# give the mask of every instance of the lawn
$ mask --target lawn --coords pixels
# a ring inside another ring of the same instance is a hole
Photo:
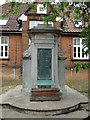
[[[85,95],[88,96],[88,80],[82,80],[84,81],[80,80],[67,80],[66,83],[69,87],[73,88]],[[6,80],[8,79],[4,78],[2,80],[2,93],[6,92],[8,90],[17,86],[18,85],[22,84],[22,80],[20,79],[16,80],[12,79]]]
[[[88,80],[86,79],[75,79],[77,78],[73,79],[74,78],[70,79],[66,79],[66,84],[70,87],[75,89],[85,95],[88,96]],[[18,85],[21,85],[22,84],[22,80],[18,78],[17,77],[14,81],[13,77],[8,76],[10,77],[6,76],[2,76],[2,79],[0,79],[1,85],[3,87],[0,87],[0,91],[3,91],[0,93],[3,93],[7,91],[12,88],[14,88]]]
[[[86,96],[88,96],[88,80],[76,80],[70,79],[72,80],[67,80],[66,83],[69,87],[73,88],[79,92],[85,95]]]
[[[8,77],[4,76],[2,76],[2,79],[0,76],[0,81],[1,85],[0,90],[1,91],[0,94],[1,94],[7,91],[12,88],[14,88],[18,85],[22,84],[22,80],[20,79],[15,79],[15,81],[12,77],[8,76],[10,77],[6,76]]]
[[[78,73],[74,72],[69,71],[71,70],[66,70],[65,72],[65,76],[66,84],[70,87],[75,89],[81,93],[87,96],[88,96],[88,87],[89,89],[88,84],[88,80],[89,82],[88,77],[89,79],[88,72],[89,74],[88,70],[86,70],[80,69]],[[71,73],[72,73],[72,74],[71,75]]]

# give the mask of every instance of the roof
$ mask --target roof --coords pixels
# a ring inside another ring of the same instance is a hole
[[[79,28],[75,28],[73,20],[66,19],[66,22],[65,29],[63,29],[63,33],[66,33],[64,34],[69,33],[70,35],[70,31],[72,33],[75,33],[76,34],[81,32],[83,30]],[[36,10],[33,10],[29,8],[29,10],[28,8],[25,12],[25,15],[29,15],[27,16],[32,15],[36,15],[34,16],[38,15],[37,16],[39,15],[48,16],[48,12],[47,14],[37,14]],[[61,20],[62,22],[62,19]]]
[[[21,11],[20,12],[16,12],[18,13],[14,15],[10,13],[9,12],[8,19],[7,17],[8,21],[7,24],[3,26],[0,25],[0,32],[1,30],[4,31],[19,31],[18,21],[17,20],[19,16],[23,14],[26,10],[27,8],[27,6],[24,2],[21,6]],[[7,3],[0,6],[0,15],[6,13],[4,12],[8,11],[8,4],[10,3]]]
[[[83,31],[81,30],[83,29],[76,28],[74,25],[73,20],[70,20],[66,19],[66,28],[64,32],[73,32],[74,33]]]
[[[21,18],[22,17],[24,16],[22,16],[25,12],[25,16],[26,14],[31,15],[33,15],[31,14],[36,15],[40,15],[34,12],[36,11],[29,8],[28,10],[27,8],[27,4],[25,3],[23,3],[21,7],[21,11],[19,13],[18,11],[16,15],[15,13],[15,17],[14,15],[9,13],[8,17],[8,21],[6,25],[2,26],[0,24],[0,31],[5,31],[5,32],[9,31],[7,32],[12,31],[16,32],[14,31],[18,32],[17,31],[19,32],[20,30],[19,25],[17,20]],[[72,33],[76,33],[74,34],[79,33],[83,30],[82,29],[76,28],[75,29],[74,24],[72,20],[71,21],[67,19],[66,20],[66,26],[64,30],[63,29],[63,33],[69,33],[70,35],[70,31]],[[2,9],[2,11],[0,11],[0,13],[1,14],[5,13],[8,9],[8,3],[4,4],[0,6],[0,10]],[[47,15],[46,13],[45,15]]]

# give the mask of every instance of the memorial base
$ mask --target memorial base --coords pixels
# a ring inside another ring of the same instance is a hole
[[[30,101],[59,101],[60,99],[60,93],[58,88],[32,88],[31,93]]]

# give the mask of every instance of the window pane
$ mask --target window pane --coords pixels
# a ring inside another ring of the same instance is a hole
[[[3,46],[1,46],[1,56],[3,56]]]
[[[82,56],[84,59],[84,50],[82,48]]]
[[[76,47],[74,47],[74,52],[76,52]]]
[[[85,43],[86,39],[83,38],[82,41],[83,42]]]
[[[80,47],[78,47],[78,51],[80,54]]]
[[[74,45],[76,45],[76,39],[74,39]]]
[[[80,47],[78,47],[78,57],[80,57]]]
[[[6,53],[5,51],[5,57],[9,56],[8,55],[7,51]]]
[[[44,22],[42,21],[36,21],[36,26],[39,24],[44,24]]]
[[[6,36],[5,39],[5,44],[8,44],[8,41]]]
[[[1,37],[1,44],[4,44],[4,37]]]
[[[78,57],[80,57],[80,53],[78,53]]]
[[[80,43],[84,46],[86,46],[86,39],[82,39],[82,43]]]
[[[1,52],[1,56],[3,56],[3,52]]]
[[[44,11],[44,9],[41,5],[39,9],[40,11]]]
[[[78,37],[77,42],[77,43],[75,44],[80,45],[80,39]]]
[[[5,51],[9,50],[8,49],[8,46],[5,46]]]
[[[31,25],[30,28],[33,28],[35,25],[35,21],[31,21]]]
[[[82,57],[84,58],[84,53],[82,53]]]
[[[1,51],[3,51],[3,46],[1,46]]]
[[[76,47],[74,47],[74,57],[76,57]]]
[[[74,53],[74,57],[76,57],[76,53]]]
[[[31,24],[30,29],[33,28],[33,27],[38,25],[39,24],[43,24],[45,22],[41,21],[31,21],[31,22],[30,26]]]

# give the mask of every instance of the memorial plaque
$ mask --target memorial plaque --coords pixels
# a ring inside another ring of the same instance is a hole
[[[37,80],[51,80],[52,78],[52,49],[48,49],[38,48],[37,53],[37,72],[38,70]]]

